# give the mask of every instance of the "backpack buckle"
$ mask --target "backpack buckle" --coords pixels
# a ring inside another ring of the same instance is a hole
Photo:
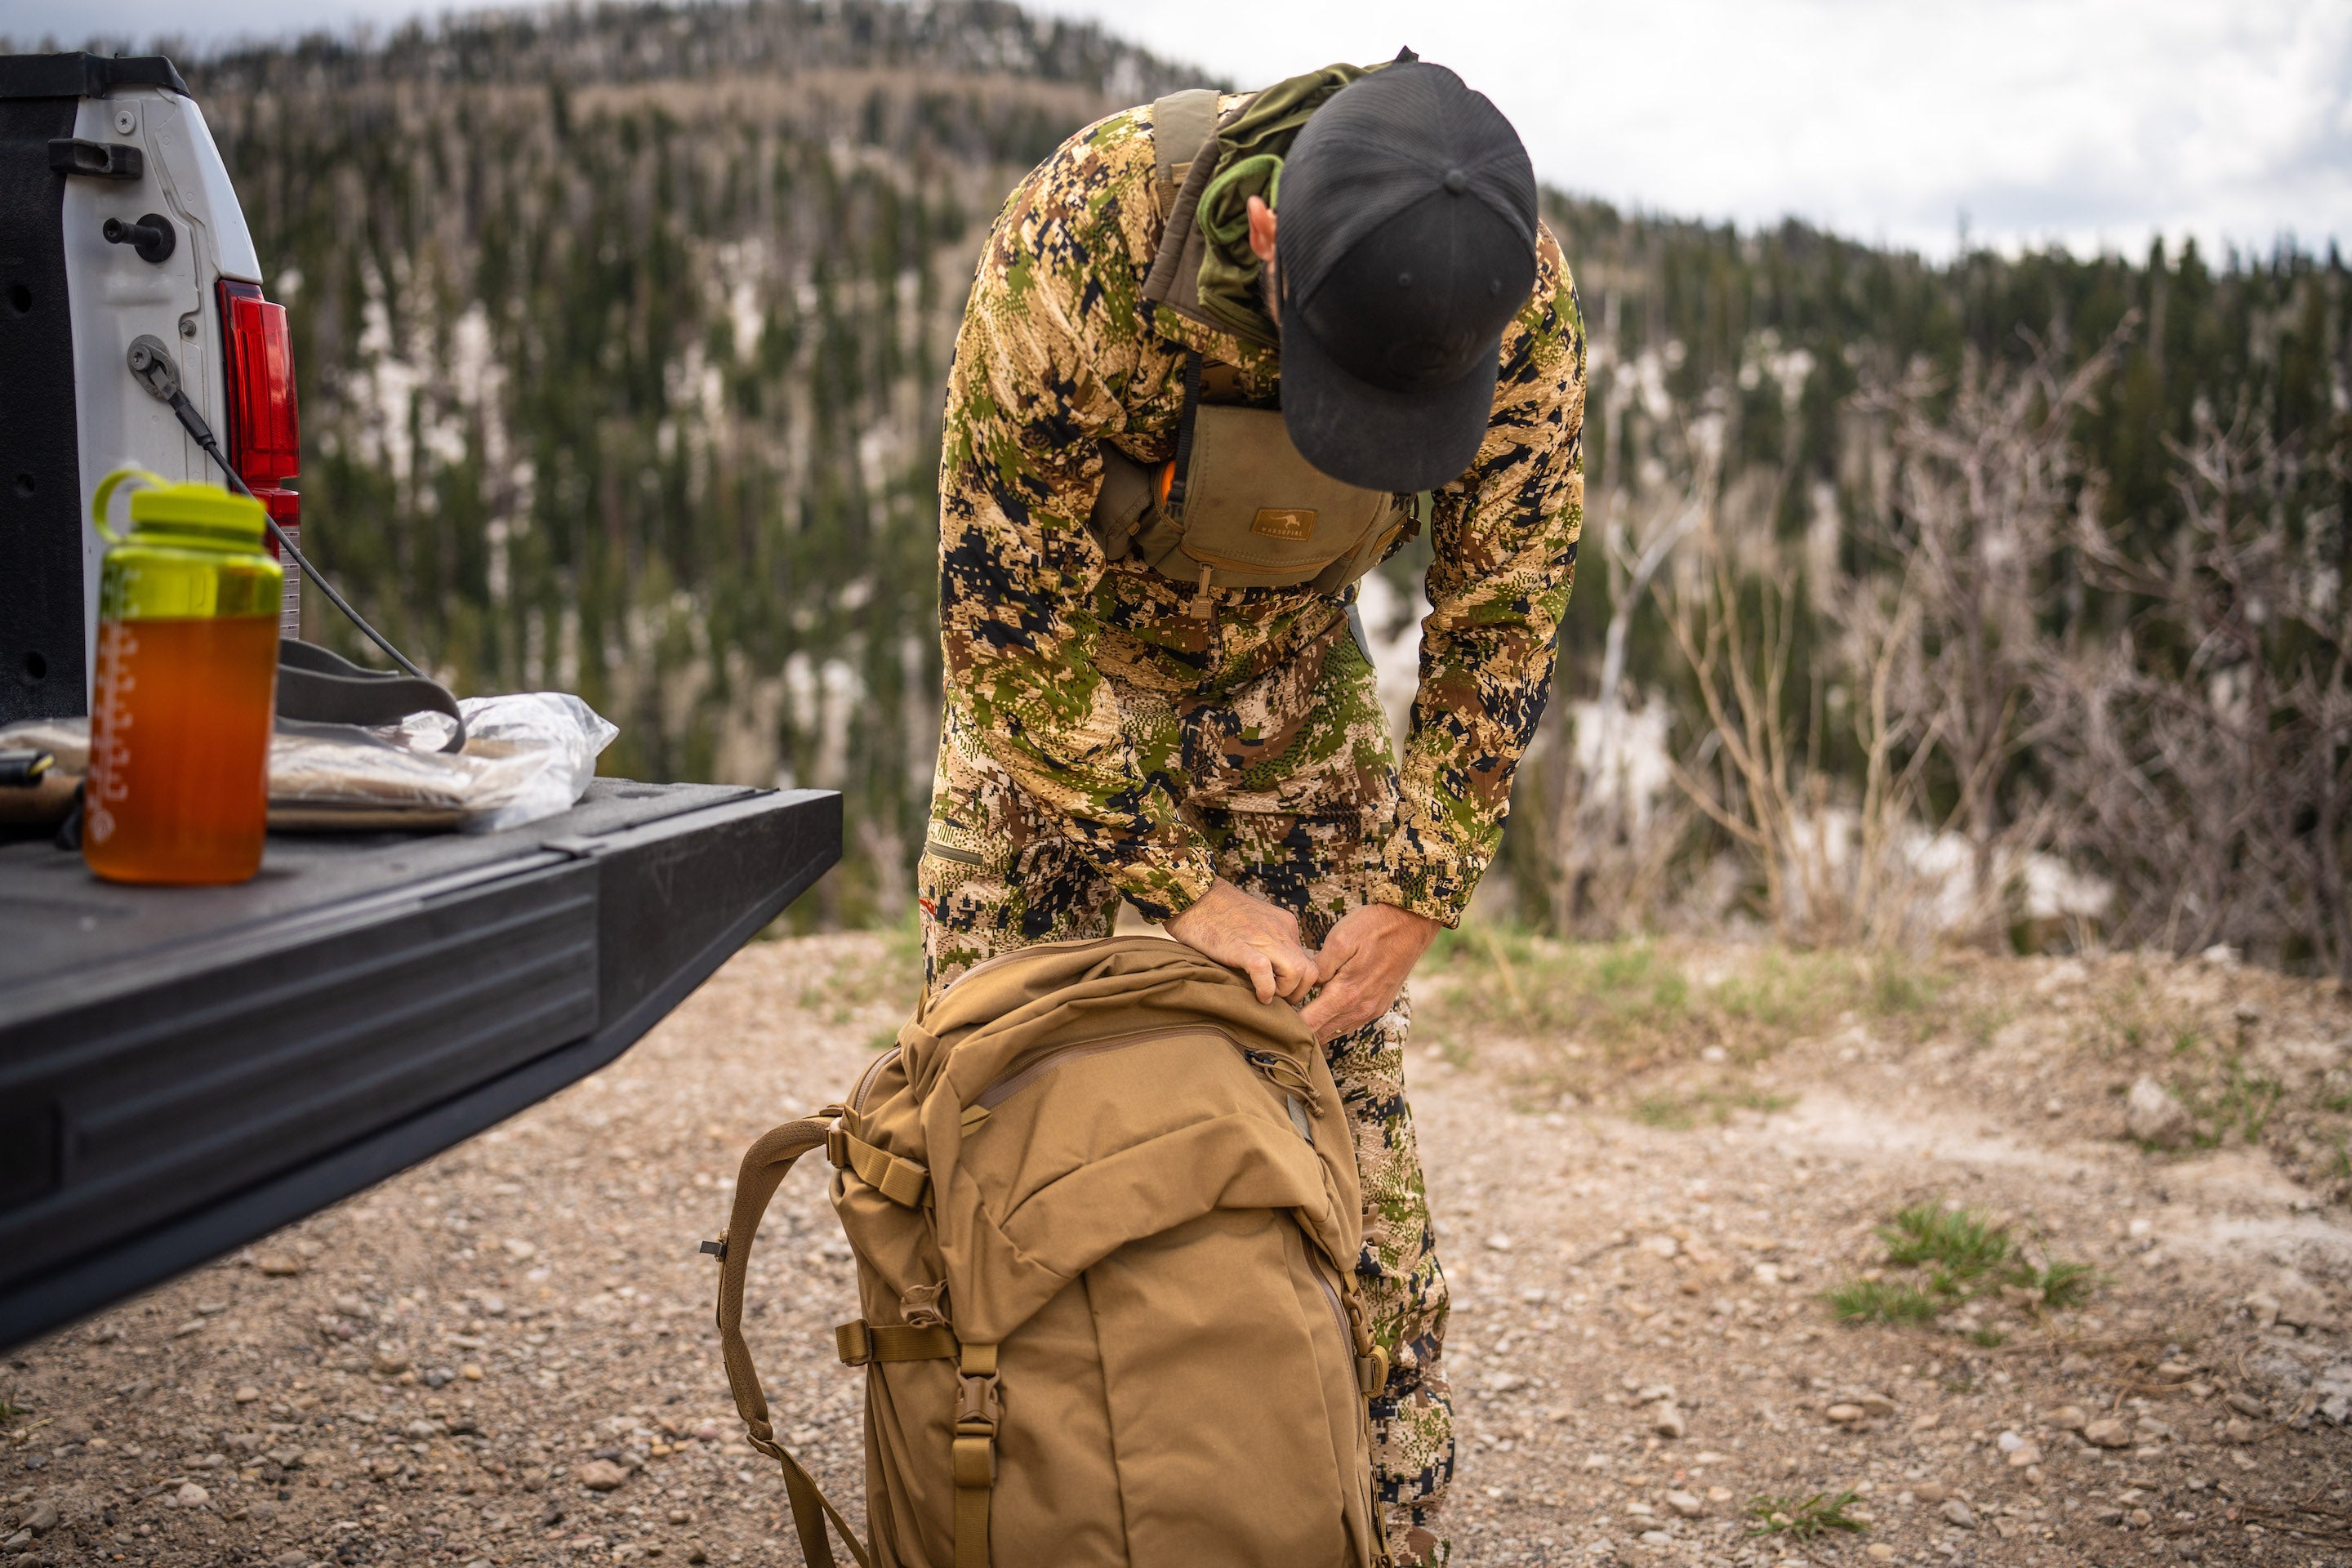
[[[1001,1419],[998,1374],[992,1373],[983,1376],[960,1374],[955,1424],[958,1432],[969,1436],[985,1436],[992,1433]]]
[[[846,1169],[850,1163],[846,1130],[838,1119],[828,1125],[825,1136],[825,1150],[828,1162],[836,1168]]]

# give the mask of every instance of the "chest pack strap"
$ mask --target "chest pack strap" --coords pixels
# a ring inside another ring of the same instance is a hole
[[[1165,506],[1173,514],[1181,517],[1188,486],[1192,449],[1202,394],[1204,357],[1198,350],[1187,350],[1183,375],[1183,398],[1180,415],[1177,442]]]
[[[1186,89],[1157,100],[1151,107],[1155,150],[1154,202],[1163,222],[1172,214],[1178,191],[1184,184],[1197,153],[1202,149],[1217,128],[1219,94],[1213,88]]]

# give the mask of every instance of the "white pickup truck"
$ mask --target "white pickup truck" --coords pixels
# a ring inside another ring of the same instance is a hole
[[[173,480],[226,481],[217,466],[130,364],[134,343],[162,349],[181,388],[247,484],[290,534],[299,526],[298,412],[286,311],[264,297],[261,264],[226,166],[196,101],[169,59],[70,54],[0,56],[0,721],[87,712],[101,544],[88,521],[88,500],[105,474],[128,463]],[[283,626],[296,635],[300,577],[289,560]]]
[[[596,779],[572,811],[486,835],[272,835],[260,876],[234,887],[154,889],[100,882],[47,837],[0,826],[0,1350],[252,1239],[459,1141],[614,1059],[839,858],[842,801],[836,794]],[[197,106],[168,59],[0,55],[0,723],[87,713],[100,543],[87,521],[89,498],[104,474],[131,463],[171,479],[223,481],[227,464],[289,531],[299,520],[294,376],[285,312],[262,296],[262,269],[228,174]]]

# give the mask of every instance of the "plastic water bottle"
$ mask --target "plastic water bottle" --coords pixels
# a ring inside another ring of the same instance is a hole
[[[283,571],[263,544],[266,527],[262,504],[210,484],[168,484],[142,470],[123,468],[102,480],[92,500],[93,524],[110,545],[102,564],[89,760],[81,837],[86,862],[100,877],[125,882],[213,884],[246,881],[259,868],[267,826],[268,749],[273,722]],[[118,534],[108,525],[109,502],[125,483],[135,484],[129,500],[130,534]]]

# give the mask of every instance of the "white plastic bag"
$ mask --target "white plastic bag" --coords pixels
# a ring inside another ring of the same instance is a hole
[[[539,692],[460,700],[468,730],[466,747],[455,755],[438,752],[450,734],[450,720],[432,711],[415,715],[397,725],[373,728],[280,720],[272,737],[269,762],[270,826],[278,830],[359,830],[457,827],[474,833],[503,830],[558,814],[578,803],[593,775],[596,759],[618,731],[572,693]],[[54,752],[59,774],[79,774],[87,769],[88,720],[73,719],[24,722],[1,731],[9,743]]]
[[[364,814],[372,826],[392,826],[383,813],[429,816],[470,833],[499,831],[559,814],[578,802],[594,773],[595,760],[618,731],[574,694],[541,692],[460,700],[468,738],[458,754],[440,752],[452,727],[446,716],[431,712],[414,714],[398,725],[370,729],[280,721],[271,752],[272,826],[285,827],[359,826],[352,817]]]

